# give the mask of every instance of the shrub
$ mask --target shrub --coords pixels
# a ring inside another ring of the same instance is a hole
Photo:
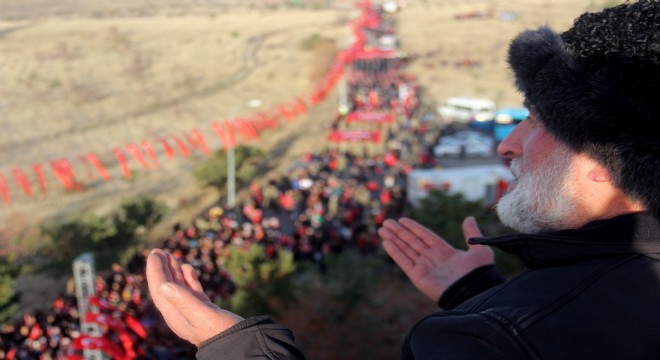
[[[54,275],[67,274],[71,272],[72,261],[81,253],[89,251],[94,254],[97,268],[101,270],[109,268],[112,263],[120,262],[142,242],[139,235],[141,229],[148,229],[157,223],[166,211],[164,205],[147,198],[142,198],[124,202],[118,212],[108,217],[100,217],[94,214],[82,214],[60,223],[48,223],[40,227],[40,233],[46,244],[39,252],[38,259],[42,260],[38,267],[49,270]]]

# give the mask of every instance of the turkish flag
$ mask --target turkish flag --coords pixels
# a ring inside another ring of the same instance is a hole
[[[156,139],[161,143],[164,149],[166,157],[169,159],[173,158],[175,155],[175,153],[173,149],[170,145],[168,141],[165,139],[160,137]]]
[[[147,140],[142,140],[141,145],[147,155],[148,155],[152,162],[152,164],[155,169],[159,169],[159,163],[154,149],[152,143]]]
[[[37,178],[40,188],[41,191],[44,196],[47,196],[47,192],[44,172],[42,166],[39,164],[33,164],[33,170]]]
[[[76,179],[72,168],[68,160],[64,159],[59,160],[51,161],[51,167],[56,178],[64,185],[67,190],[72,190],[76,191],[81,189],[80,185]]]
[[[3,202],[7,204],[11,204],[11,201],[7,185],[4,177],[1,173],[0,176],[0,195],[2,196]]]
[[[72,344],[73,348],[77,350],[82,350],[86,349],[93,350],[100,350],[104,352],[108,355],[114,360],[130,360],[125,355],[120,347],[109,340],[104,338],[99,337],[95,337],[87,335],[82,335],[75,339]]]
[[[94,166],[103,179],[107,181],[111,179],[111,177],[107,171],[103,166],[101,162],[99,157],[95,154],[93,153],[89,153],[85,155],[84,154],[83,158],[92,165]]]
[[[29,196],[32,196],[32,191],[30,182],[25,173],[19,168],[14,168],[13,170],[12,168],[12,173],[16,181],[20,186],[25,194]]]
[[[149,170],[149,165],[144,156],[140,148],[134,144],[126,144],[125,147],[126,151],[140,164],[146,169]]]
[[[131,171],[126,158],[120,148],[113,148],[113,153],[120,163],[123,173],[124,177],[128,179],[132,178],[131,177]]]
[[[185,144],[180,138],[175,135],[170,135],[170,136],[175,142],[180,152],[184,157],[188,157],[191,153],[187,146]]]

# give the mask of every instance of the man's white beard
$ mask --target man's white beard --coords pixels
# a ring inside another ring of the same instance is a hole
[[[517,178],[517,183],[501,198],[496,207],[497,213],[502,223],[518,231],[525,233],[533,233],[563,229],[572,227],[576,225],[573,218],[576,205],[568,184],[573,170],[570,164],[573,153],[566,146],[559,146],[546,160],[535,169],[528,169],[524,174],[520,173],[520,159],[511,159],[511,171]]]

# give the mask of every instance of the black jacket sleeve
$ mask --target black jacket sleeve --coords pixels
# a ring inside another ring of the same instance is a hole
[[[486,265],[476,269],[464,276],[449,287],[442,295],[437,304],[445,310],[449,310],[453,309],[467,300],[485,291],[506,281],[504,277],[497,271],[493,265]]]
[[[196,356],[198,360],[225,359],[231,360],[256,359],[282,360],[286,359],[305,360],[304,355],[296,346],[292,332],[284,326],[277,324],[268,316],[261,316],[246,319],[231,328],[200,344]]]

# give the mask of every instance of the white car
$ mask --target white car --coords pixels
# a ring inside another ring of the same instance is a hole
[[[456,157],[488,157],[494,155],[495,142],[493,138],[476,131],[466,130],[450,135],[441,137],[439,143],[433,149],[434,155],[437,157],[451,156]]]

